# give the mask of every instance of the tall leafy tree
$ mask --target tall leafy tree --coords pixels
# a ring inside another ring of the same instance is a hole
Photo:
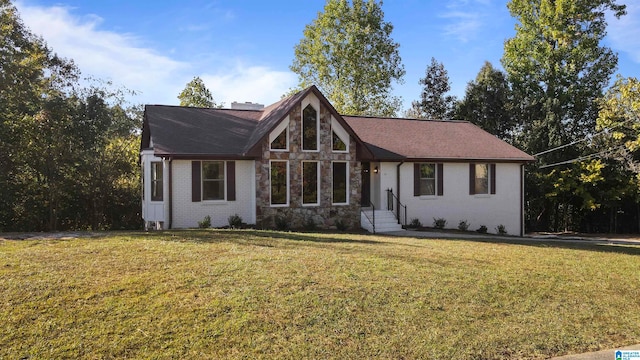
[[[73,104],[75,115],[74,124],[77,144],[81,149],[81,155],[75,166],[75,184],[79,207],[74,204],[66,215],[72,218],[77,215],[72,212],[76,209],[82,210],[82,216],[78,216],[78,222],[95,230],[110,228],[123,228],[137,223],[135,208],[139,202],[139,167],[137,166],[139,138],[134,132],[141,127],[140,115],[135,107],[128,104],[123,97],[129,92],[123,89],[112,89],[110,84],[97,82],[90,87],[84,89],[68,101]],[[123,203],[132,206],[128,209],[119,205]]]
[[[216,104],[209,89],[208,90],[200,77],[194,77],[185,87],[178,96],[180,102],[180,106],[197,107],[206,107],[211,108],[216,107]]]
[[[61,184],[51,161],[44,160],[61,153],[54,148],[59,142],[50,142],[51,147],[43,147],[33,152],[29,152],[29,147],[42,145],[36,143],[38,136],[52,136],[51,126],[57,126],[49,120],[49,115],[58,113],[64,107],[62,99],[69,90],[69,84],[77,81],[77,70],[71,62],[59,58],[48,49],[41,39],[33,35],[23,24],[14,6],[7,0],[0,0],[0,139],[0,166],[3,170],[0,174],[0,229],[9,227],[23,218],[18,215],[22,210],[22,194],[34,188],[40,195],[40,209],[46,209],[49,214],[40,214],[39,218],[51,223],[56,217],[59,194],[55,192]],[[32,173],[29,164],[40,161],[41,168],[34,178],[27,178]]]
[[[423,86],[419,100],[412,102],[412,106],[406,115],[410,117],[429,119],[448,119],[452,118],[455,108],[456,100],[455,96],[447,95],[451,88],[448,73],[443,64],[432,57],[431,62],[427,67],[425,71],[425,77],[419,80],[419,84]]]
[[[502,63],[506,71],[519,107],[516,114],[526,136],[521,141],[526,150],[536,153],[582,138],[594,129],[597,115],[597,99],[601,96],[617,66],[617,57],[612,50],[599,44],[606,34],[606,23],[605,12],[610,9],[617,18],[625,14],[625,6],[616,4],[615,0],[578,1],[573,0],[511,0],[508,4],[509,11],[518,21],[515,36],[505,42],[505,50]],[[565,155],[559,151],[545,158],[554,161]]]
[[[295,57],[290,69],[299,76],[300,88],[315,85],[326,95],[338,112],[345,114],[391,116],[399,110],[401,102],[399,98],[391,95],[393,81],[401,83],[405,72],[398,49],[400,45],[391,38],[393,27],[391,23],[385,21],[381,1],[367,0],[328,0],[323,11],[318,13],[318,17],[305,27],[303,37],[295,47]]]
[[[33,42],[17,15],[17,11],[8,0],[0,0],[0,170],[0,224],[0,231],[7,228],[9,220],[12,216],[12,206],[17,189],[14,176],[16,172],[17,164],[16,158],[19,141],[16,136],[13,124],[17,121],[22,112],[26,111],[37,97],[36,93],[29,84],[38,82],[42,74],[43,67],[38,60],[43,56],[44,49]]]
[[[502,139],[510,141],[512,133],[514,132],[515,120],[510,113],[510,89],[505,74],[501,71],[493,67],[491,63],[487,61],[480,70],[475,80],[468,83],[466,90],[464,99],[457,104],[455,118],[462,119],[473,123]]]
[[[122,105],[115,96],[104,87],[83,89],[78,85],[79,71],[70,60],[60,58],[23,25],[15,8],[9,0],[0,0],[0,170],[0,231],[19,231],[127,227],[138,227],[140,223],[138,213],[140,207],[137,141],[136,131],[140,126],[137,114]]]
[[[608,90],[601,102],[601,107],[597,123],[597,129],[605,133],[603,148],[607,150],[604,154],[609,157],[620,161],[640,179],[640,81],[635,77],[617,79],[616,83]]]
[[[514,98],[513,112],[522,131],[516,140],[519,145],[532,154],[537,154],[547,150],[558,148],[539,157],[539,165],[552,164],[578,157],[586,152],[586,143],[581,142],[571,146],[560,147],[583,138],[593,131],[598,111],[597,100],[602,94],[617,66],[617,56],[608,48],[600,44],[606,33],[606,12],[611,11],[617,18],[625,14],[625,6],[617,4],[615,0],[598,0],[586,1],[564,0],[511,0],[507,5],[510,12],[517,20],[515,36],[506,41],[502,63],[507,73]],[[569,183],[562,178],[571,176],[577,177],[583,174],[579,164],[567,165],[571,171],[558,171],[553,167],[542,169],[531,168],[527,180],[528,198],[540,200],[536,206],[529,206],[530,218],[537,219],[535,227],[559,230],[566,225],[560,217],[568,206],[577,210],[584,201],[571,191],[552,197],[541,189],[557,189],[560,182]]]

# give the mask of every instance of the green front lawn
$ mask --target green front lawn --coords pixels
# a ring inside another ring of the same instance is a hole
[[[640,343],[640,247],[622,246],[545,244],[529,242],[434,240],[363,235],[288,233],[261,231],[192,230],[148,233],[109,233],[97,238],[62,240],[0,240],[0,358],[266,358],[374,358],[467,359],[542,358]]]

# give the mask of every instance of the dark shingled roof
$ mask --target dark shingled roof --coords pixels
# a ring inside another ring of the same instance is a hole
[[[150,148],[153,141],[154,153],[159,156],[168,155],[180,157],[221,157],[250,158],[256,156],[255,152],[261,142],[278,124],[287,114],[295,104],[302,100],[311,91],[320,92],[312,86],[261,110],[247,110],[203,108],[157,105],[145,105],[145,113],[141,148]]]
[[[202,108],[156,105],[145,106],[141,149],[153,147],[155,155],[188,158],[254,158],[260,156],[260,145],[268,135],[300,101],[312,92],[326,105],[334,116],[356,140],[358,147],[358,155],[361,159],[394,161],[405,160],[447,160],[451,161],[482,160],[526,162],[534,158],[468,122],[458,121],[443,121],[347,116],[339,115],[324,96],[314,85],[261,110],[243,110]]]
[[[144,124],[150,132],[155,154],[160,155],[204,156],[217,155],[222,156],[226,155],[238,157],[243,155],[249,139],[256,129],[258,121],[254,119],[260,115],[262,111],[242,110],[233,110],[202,108],[155,105],[146,105]],[[143,139],[143,148],[150,147],[149,139]]]
[[[383,160],[397,160],[401,159],[416,160],[447,160],[454,161],[477,160],[512,161],[519,162],[534,161],[533,157],[481,129],[475,125],[465,121],[444,121],[386,118],[349,116],[342,116],[346,121],[372,151],[376,159]]]

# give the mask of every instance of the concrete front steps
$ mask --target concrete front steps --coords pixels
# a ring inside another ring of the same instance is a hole
[[[403,231],[402,226],[398,222],[393,212],[386,210],[375,210],[375,232],[378,233],[399,231]],[[371,222],[373,219],[373,210],[364,208],[361,211],[361,227],[370,232],[373,232],[373,226]]]

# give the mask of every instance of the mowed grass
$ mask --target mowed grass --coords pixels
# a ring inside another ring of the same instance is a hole
[[[640,246],[564,245],[529,242],[438,240],[343,234],[311,234],[259,231],[191,230],[170,232],[105,234],[97,238],[62,240],[0,240],[0,358],[154,358],[266,358],[314,358],[473,359],[544,358],[640,343]]]

